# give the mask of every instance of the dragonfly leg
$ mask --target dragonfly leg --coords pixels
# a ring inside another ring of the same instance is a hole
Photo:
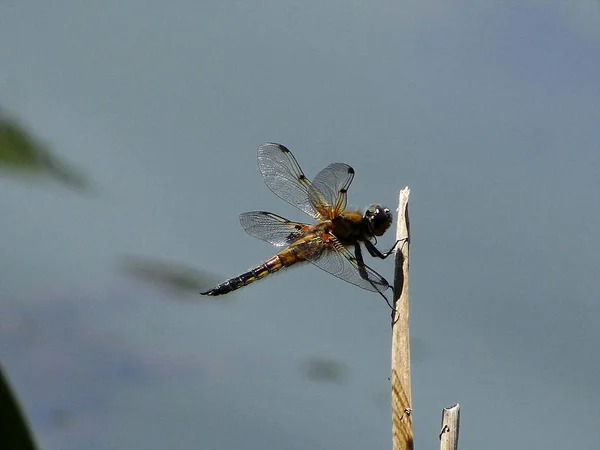
[[[364,241],[365,246],[372,257],[376,257],[381,259],[385,259],[393,253],[397,246],[401,242],[406,242],[409,238],[404,238],[396,241],[390,250],[385,252],[381,252],[371,241],[367,240]]]
[[[389,301],[387,297],[381,292],[378,289],[377,291],[383,298],[386,302],[389,308],[391,309],[392,313],[392,318],[395,311],[396,313],[397,311],[392,305]]]
[[[361,248],[359,241],[355,245],[355,256],[357,261],[359,272],[362,278],[370,282],[375,289],[379,295],[383,297],[389,307],[392,311],[392,315],[396,310],[389,301],[387,297],[376,287],[375,283],[370,279],[366,270]],[[393,293],[393,287],[392,290]]]

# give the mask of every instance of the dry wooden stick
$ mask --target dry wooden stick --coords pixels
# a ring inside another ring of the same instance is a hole
[[[460,406],[458,403],[450,408],[444,408],[442,414],[442,424],[440,434],[440,450],[457,450],[458,448],[459,425],[460,417]]]
[[[412,423],[412,416],[409,331],[409,280],[408,276],[409,264],[410,229],[408,213],[408,204],[410,189],[407,187],[400,191],[396,239],[404,242],[398,244],[399,249],[396,253],[394,281],[394,301],[395,311],[392,315],[392,338],[391,371],[392,436],[393,450],[412,450],[414,446]]]

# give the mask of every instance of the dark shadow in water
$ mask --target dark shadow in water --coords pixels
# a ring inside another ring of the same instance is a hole
[[[303,375],[310,380],[325,383],[342,384],[349,378],[349,369],[345,364],[330,357],[314,356],[313,355],[300,364],[300,369]]]
[[[43,143],[29,132],[23,125],[0,109],[0,173],[11,174],[35,178],[44,177],[49,177],[76,191],[90,191],[91,187],[87,179],[80,172],[52,153],[47,145]]]
[[[196,269],[179,263],[129,255],[125,255],[120,258],[119,265],[119,270],[127,275],[152,284],[166,291],[170,294],[174,294],[180,297],[185,297],[194,296],[198,300],[210,300],[212,297],[201,296],[199,293],[215,286],[220,278],[208,272]],[[230,299],[230,296],[224,296],[224,299]]]

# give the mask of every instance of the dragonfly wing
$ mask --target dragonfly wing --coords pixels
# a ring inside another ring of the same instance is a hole
[[[327,272],[345,281],[367,290],[381,293],[390,287],[388,281],[374,270],[363,263],[359,263],[355,256],[351,254],[345,246],[343,246],[335,236],[329,235],[326,243],[322,241],[320,244],[315,243],[314,246],[324,246],[324,250],[320,252],[306,252],[305,259],[311,262],[318,267]]]
[[[322,218],[319,212],[316,211],[309,200],[309,192],[311,188],[311,183],[304,174],[298,163],[290,151],[285,146],[275,143],[265,143],[258,148],[258,165],[267,186],[273,193],[292,205],[314,218]]]
[[[347,191],[354,177],[354,169],[349,165],[342,163],[332,163],[316,175],[309,190],[309,200],[314,209],[320,212],[327,212],[327,218],[332,219],[344,211],[347,203]]]
[[[300,237],[304,235],[306,231],[310,226],[306,224],[290,221],[282,217],[275,214],[263,211],[253,211],[244,213],[240,215],[240,222],[244,230],[251,235],[279,247],[286,246],[297,240]]]

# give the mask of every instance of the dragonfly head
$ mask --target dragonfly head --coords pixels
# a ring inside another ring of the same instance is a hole
[[[389,209],[380,205],[375,204],[368,207],[364,215],[364,218],[367,222],[370,232],[375,236],[382,236],[390,226],[393,220],[393,216]]]

